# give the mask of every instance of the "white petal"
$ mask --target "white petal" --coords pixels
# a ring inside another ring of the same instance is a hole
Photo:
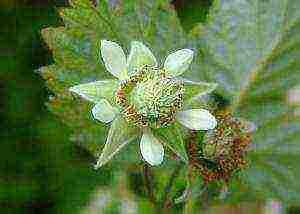
[[[189,110],[188,110],[180,112],[177,113],[176,118],[179,122],[188,128],[194,130],[206,130],[213,129],[216,127],[217,123],[216,118],[208,111],[204,109],[191,109]]]
[[[140,146],[141,153],[143,157],[149,164],[153,166],[161,164],[163,160],[164,154],[164,149],[162,145],[157,138],[156,138],[150,133],[144,133],[141,139]]]
[[[155,57],[149,48],[142,43],[137,41],[133,41],[132,43],[131,41],[131,48],[130,53],[128,59],[128,68],[129,72],[133,72],[141,67],[145,65],[148,65],[156,67],[158,65]]]
[[[104,99],[102,99],[93,107],[92,112],[94,118],[102,122],[107,123],[111,122],[114,119],[118,112],[116,108],[112,107],[108,101]]]
[[[169,55],[166,59],[165,64],[164,62],[164,67],[168,75],[173,76],[177,76],[182,74],[187,70],[193,59],[194,52],[192,50],[188,49],[181,49]]]
[[[111,74],[120,79],[125,79],[127,76],[127,71],[126,58],[125,54],[123,50],[117,43],[105,40],[101,40],[101,55],[106,67],[106,68]]]

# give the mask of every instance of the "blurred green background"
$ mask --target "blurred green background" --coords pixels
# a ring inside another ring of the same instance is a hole
[[[0,154],[1,158],[0,169],[0,213],[80,213],[86,205],[91,193],[95,191],[95,187],[107,186],[109,181],[114,177],[108,167],[99,172],[92,169],[93,157],[84,149],[73,144],[69,141],[70,131],[54,116],[47,110],[45,103],[52,94],[46,88],[43,80],[34,70],[44,65],[51,64],[52,60],[51,56],[40,36],[40,30],[45,27],[62,25],[54,7],[67,6],[67,2],[62,0],[25,0],[21,1],[1,0],[0,7],[0,45],[0,127],[1,145]],[[178,15],[184,27],[188,29],[198,22],[205,20],[211,1],[207,0],[174,1]],[[139,189],[143,182],[140,174],[136,173],[130,176],[135,189]],[[296,208],[290,208],[290,213],[300,213]],[[234,213],[230,209],[227,213]],[[202,8],[201,13],[198,8]]]
[[[1,2],[0,12],[1,16],[0,26],[1,32],[0,41],[1,45],[0,54],[1,58],[0,65],[0,91],[1,149],[0,154],[1,158],[0,201],[0,213],[59,213],[53,210],[63,210],[63,214],[71,212],[82,205],[87,194],[93,187],[91,180],[98,179],[100,184],[102,179],[90,166],[91,160],[89,154],[74,146],[68,141],[69,133],[68,129],[64,126],[52,115],[48,112],[44,104],[51,94],[47,90],[41,77],[33,71],[43,65],[51,63],[51,56],[45,47],[39,33],[42,28],[49,26],[57,26],[61,23],[53,7],[67,5],[62,1],[31,1]],[[101,176],[107,177],[107,173]]]

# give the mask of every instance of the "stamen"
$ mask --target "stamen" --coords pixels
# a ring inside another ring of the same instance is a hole
[[[149,126],[153,128],[158,128],[164,126],[166,126],[174,121],[174,114],[182,108],[183,96],[184,90],[182,82],[166,77],[164,70],[147,66],[144,66],[126,81],[125,81],[120,84],[116,94],[116,102],[123,109],[125,118],[129,121],[139,126]]]

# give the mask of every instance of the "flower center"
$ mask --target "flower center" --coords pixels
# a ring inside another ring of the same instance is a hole
[[[138,71],[137,70],[136,74],[131,76],[130,79],[125,82],[121,83],[117,91],[117,103],[123,108],[125,117],[129,121],[143,127],[149,126],[147,127],[157,128],[166,126],[174,120],[175,113],[182,108],[184,87],[182,82],[165,76],[164,70],[147,66],[145,66]]]

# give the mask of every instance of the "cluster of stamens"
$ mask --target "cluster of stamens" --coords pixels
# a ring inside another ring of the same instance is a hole
[[[217,113],[216,117],[219,125],[212,131],[207,133],[202,144],[199,145],[196,132],[192,132],[187,144],[187,149],[192,167],[200,173],[206,183],[216,180],[223,180],[227,182],[234,172],[246,166],[247,162],[245,159],[245,154],[250,143],[250,138],[249,133],[244,132],[245,127],[241,121],[232,117],[230,113],[226,112]]]
[[[175,80],[170,77],[166,77],[165,70],[148,66],[144,66],[134,74],[130,76],[130,78],[120,83],[116,93],[116,101],[122,109],[125,119],[129,122],[141,127],[147,127],[158,128],[166,126],[174,121],[176,112],[182,108],[184,88],[182,81]]]

